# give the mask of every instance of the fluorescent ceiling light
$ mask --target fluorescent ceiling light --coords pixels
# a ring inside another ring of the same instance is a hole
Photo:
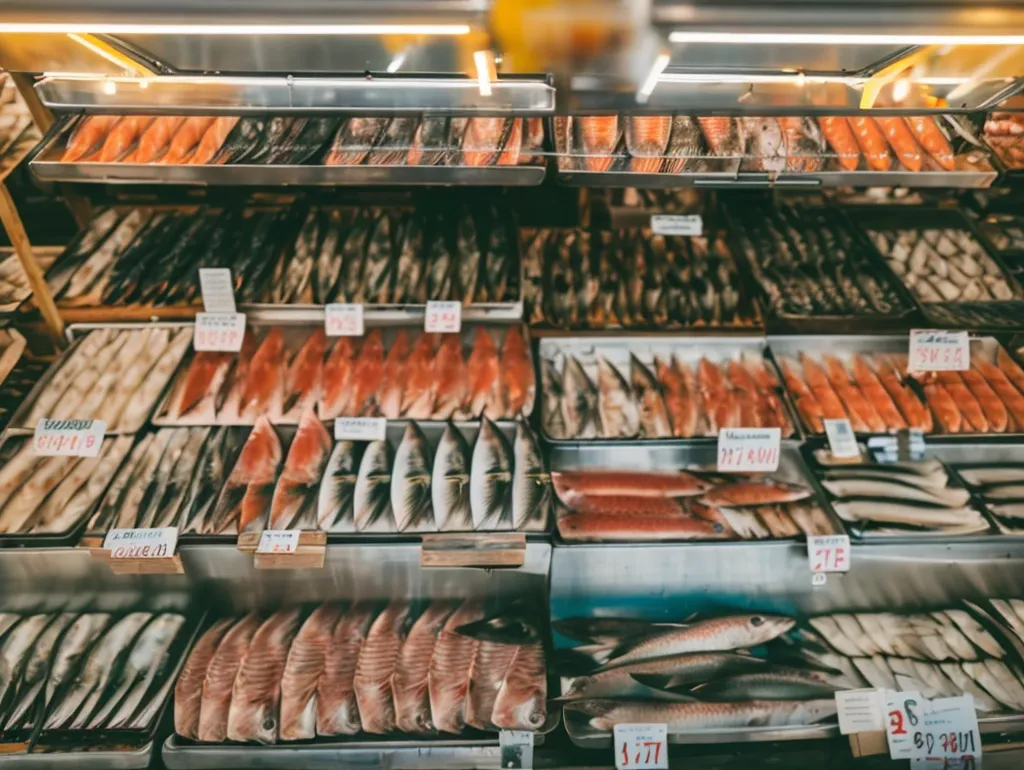
[[[473,53],[476,70],[480,96],[488,97],[492,95],[492,71],[494,67],[493,59],[491,53],[487,51],[480,50]]]
[[[670,62],[671,58],[670,54],[662,53],[657,56],[646,79],[640,88],[637,94],[637,99],[638,103],[642,103],[646,102],[653,92],[660,80],[662,74]]]
[[[896,45],[907,46],[930,45],[1024,45],[1024,35],[970,35],[886,34],[776,33],[709,32],[701,31],[676,30],[668,35],[671,43],[704,43],[744,45],[753,44],[859,45]]]
[[[168,35],[183,34],[236,36],[245,35],[432,35],[455,36],[470,34],[470,26],[462,24],[245,24],[177,24],[33,23],[0,23],[0,33],[111,34],[147,34]]]

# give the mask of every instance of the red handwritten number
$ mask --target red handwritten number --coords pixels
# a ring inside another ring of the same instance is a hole
[[[622,752],[623,758],[622,756],[624,766],[629,766],[629,757],[627,745],[624,742],[622,748]]]
[[[660,755],[660,747],[661,745],[659,741],[658,743],[655,743],[655,754],[654,763],[657,764],[659,763]]]
[[[902,713],[896,710],[889,712],[889,720],[891,731],[893,735],[906,735],[906,730],[904,724],[904,719]]]

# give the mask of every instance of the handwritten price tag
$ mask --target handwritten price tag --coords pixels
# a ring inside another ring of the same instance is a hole
[[[918,691],[906,691],[900,692],[886,691],[886,733],[891,759],[909,759],[915,756],[913,731],[922,724],[924,714],[925,702]]]
[[[262,554],[281,554],[296,553],[299,544],[300,530],[263,530],[256,552]]]
[[[972,695],[966,694],[961,696],[928,700],[922,723],[919,728],[913,731],[913,739],[914,757],[924,759],[934,759],[957,758],[966,756],[979,757],[982,749],[974,701]]]
[[[847,418],[841,419],[827,419],[823,421],[832,456],[839,459],[848,458],[856,458],[860,456],[860,449],[850,422]]]
[[[701,236],[703,232],[702,216],[698,215],[652,215],[650,222],[651,228],[654,233],[659,235],[680,236]]]
[[[717,469],[721,472],[775,472],[779,467],[781,432],[779,428],[724,428],[719,431]]]
[[[380,441],[386,438],[387,419],[383,418],[367,418],[336,418],[334,425],[335,440],[362,441]]]
[[[59,420],[43,418],[38,421],[33,438],[33,453],[38,456],[60,456],[97,457],[102,446],[106,425],[103,420]]]
[[[961,331],[912,330],[910,334],[909,369],[917,372],[936,371],[964,371],[970,369],[970,344],[968,332]]]
[[[839,572],[846,572],[850,570],[850,541],[848,535],[833,535],[829,536],[808,536],[808,555],[812,573]]]
[[[163,528],[113,529],[106,534],[103,545],[113,559],[140,559],[169,558],[174,555],[177,543],[178,529],[173,526]]]
[[[325,306],[325,331],[328,336],[364,336],[364,306],[359,303],[333,303]]]
[[[500,764],[502,770],[533,770],[534,738],[534,733],[529,731],[515,730],[501,730],[499,734]]]
[[[614,740],[615,762],[617,770],[668,770],[667,734],[667,724],[615,724],[614,729]]]
[[[426,333],[459,333],[461,329],[461,318],[462,306],[460,302],[452,301],[428,301],[426,306],[425,329]]]
[[[237,352],[241,350],[246,324],[246,315],[237,313],[197,313],[194,331],[194,350],[199,351],[210,351]]]
[[[864,732],[876,732],[884,729],[885,690],[877,688],[853,689],[835,692],[840,733],[846,735]]]
[[[208,313],[236,313],[236,308],[232,276],[229,268],[199,268],[200,285],[204,309]]]

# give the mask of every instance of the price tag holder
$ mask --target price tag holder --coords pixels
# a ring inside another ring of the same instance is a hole
[[[721,472],[773,472],[779,469],[781,430],[777,428],[724,428],[719,431],[717,470]]]
[[[876,687],[835,692],[840,733],[846,735],[864,732],[880,732],[886,727],[883,716],[886,703],[886,691]]]
[[[196,313],[193,346],[196,351],[240,352],[243,340],[246,326],[246,315],[238,313]]]
[[[617,770],[668,770],[667,724],[634,724],[615,724],[614,729],[614,740],[615,762]]]
[[[511,730],[500,730],[499,735],[500,761],[502,770],[533,770],[534,738],[534,733],[529,731]]]
[[[387,418],[353,417],[335,418],[334,427],[335,440],[360,441],[380,441],[386,439]]]
[[[360,303],[333,303],[325,306],[325,334],[330,337],[347,336],[363,336],[365,332],[364,319],[364,306]]]
[[[970,343],[968,331],[912,330],[910,334],[909,360],[908,367],[911,371],[919,372],[938,371],[967,371],[970,367]]]
[[[232,275],[229,268],[199,268],[199,274],[200,286],[205,313],[236,313],[236,307]]]
[[[296,552],[299,544],[300,530],[263,530],[255,553],[262,554],[287,554]]]
[[[966,756],[979,757],[982,749],[974,701],[972,695],[966,694],[961,696],[928,700],[922,723],[913,733],[914,758],[927,759],[959,758]]]
[[[851,565],[851,550],[849,536],[845,535],[813,536],[808,536],[808,556],[812,573],[849,572]]]
[[[427,333],[459,333],[461,329],[461,323],[462,303],[455,301],[428,301],[426,305],[425,323],[424,328]]]
[[[839,459],[860,458],[860,449],[849,419],[843,419],[824,419],[824,426],[830,447],[830,451],[833,457]]]
[[[923,725],[923,717],[926,704],[918,691],[886,691],[886,718],[885,729],[891,759],[910,759],[916,756],[913,737],[915,730]]]
[[[703,224],[701,215],[651,215],[650,225],[654,234],[673,236],[701,236],[703,232]]]
[[[38,456],[54,456],[97,457],[101,449],[106,429],[105,420],[61,420],[44,418],[37,421],[32,444],[34,454]]]

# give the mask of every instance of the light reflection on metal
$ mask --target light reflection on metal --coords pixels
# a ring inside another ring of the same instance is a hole
[[[646,79],[637,92],[637,102],[642,104],[647,102],[660,80],[661,75],[667,67],[671,60],[671,55],[667,53],[661,53],[656,58]]]

